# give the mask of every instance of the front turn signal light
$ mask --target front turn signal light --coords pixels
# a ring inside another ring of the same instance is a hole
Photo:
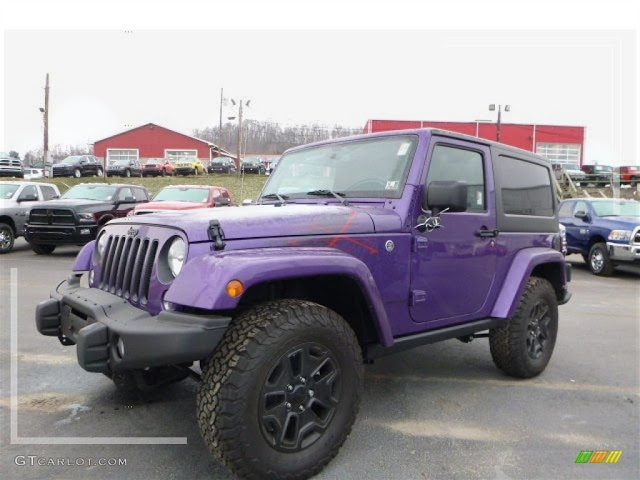
[[[244,291],[244,286],[242,282],[238,280],[232,280],[227,283],[226,289],[227,293],[230,297],[235,298],[239,297]]]

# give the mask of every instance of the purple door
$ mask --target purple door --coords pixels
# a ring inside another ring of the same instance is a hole
[[[425,182],[425,189],[432,181],[465,181],[468,187],[467,211],[441,214],[441,227],[422,233],[415,229],[411,267],[410,313],[415,322],[429,322],[429,329],[483,318],[489,314],[491,307],[487,301],[494,287],[497,258],[496,238],[497,230],[493,181],[489,158],[489,151],[486,147],[461,141],[434,137],[429,153],[430,160]],[[419,206],[415,213],[416,223],[421,212]]]

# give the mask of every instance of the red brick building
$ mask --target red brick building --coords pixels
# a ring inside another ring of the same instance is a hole
[[[585,127],[577,126],[565,126],[500,123],[500,142],[539,154],[547,158],[552,162],[561,164],[574,163],[583,164]],[[496,123],[480,122],[448,122],[426,121],[386,120],[368,120],[364,129],[365,133],[394,130],[421,128],[435,128],[452,131],[491,140],[496,141],[498,136],[498,127]]]
[[[94,142],[94,155],[101,158],[107,163],[112,160],[137,160],[143,163],[150,158],[173,158],[190,157],[197,158],[206,163],[213,158],[221,155],[236,158],[231,153],[210,142],[171,130],[152,123],[147,124]]]

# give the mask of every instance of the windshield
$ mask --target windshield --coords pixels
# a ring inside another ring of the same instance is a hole
[[[148,164],[155,165],[163,163],[165,161],[162,159],[150,159],[145,163]]]
[[[244,165],[245,164],[259,164],[260,162],[260,160],[255,158],[247,158],[243,160]]]
[[[111,167],[112,166],[127,166],[131,163],[130,162],[129,160],[114,160],[110,162]]]
[[[610,172],[612,171],[612,167],[610,166],[603,166],[597,165],[595,166],[594,167],[594,171],[597,172]]]
[[[317,198],[318,191],[329,191],[348,197],[400,198],[417,144],[418,137],[414,135],[398,135],[330,144],[307,148],[283,155],[278,162],[278,168],[274,170],[263,190],[261,197],[279,195],[285,195],[289,198]]]
[[[213,164],[224,164],[228,163],[230,159],[228,158],[217,158],[212,161]]]
[[[61,198],[66,199],[81,199],[105,201],[111,201],[116,192],[116,187],[101,185],[77,185],[66,192]]]
[[[615,201],[600,201],[592,203],[595,214],[600,217],[607,216],[640,216],[640,202],[630,201]]]
[[[153,199],[153,201],[184,201],[202,203],[207,203],[209,198],[209,189],[203,188],[175,187],[171,187],[162,189]]]
[[[568,163],[563,165],[566,170],[580,170],[580,168],[578,164],[572,163]]]
[[[59,163],[71,164],[76,163],[79,161],[80,161],[81,157],[79,156],[71,156],[67,157],[60,162]]]
[[[10,199],[19,187],[18,185],[2,184],[0,184],[0,199]]]

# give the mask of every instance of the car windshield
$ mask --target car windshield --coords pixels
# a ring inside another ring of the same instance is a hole
[[[580,168],[578,164],[572,163],[568,163],[563,165],[566,170],[580,170]]]
[[[68,157],[67,157],[60,162],[58,163],[69,164],[73,164],[79,162],[82,157],[80,156],[70,156]]]
[[[212,161],[213,164],[224,164],[229,163],[230,158],[217,158]]]
[[[595,214],[600,217],[609,216],[640,216],[640,202],[632,201],[600,201],[592,203]]]
[[[19,187],[18,185],[4,184],[0,184],[0,199],[8,199],[12,197]]]
[[[154,165],[161,164],[165,161],[162,159],[150,159],[145,163],[147,164]]]
[[[639,171],[640,169],[640,167],[636,166],[630,166],[628,167],[629,171]]]
[[[247,164],[256,165],[260,164],[260,160],[255,158],[248,158],[242,161],[244,162],[242,163]]]
[[[153,201],[184,201],[202,203],[207,203],[209,198],[209,189],[203,188],[175,187],[168,187],[160,191],[153,199]]]
[[[110,162],[110,166],[128,166],[130,163],[130,161],[128,160],[114,160]]]
[[[285,154],[278,160],[278,168],[274,170],[260,196],[273,198],[276,194],[290,198],[315,198],[326,191],[329,197],[334,196],[331,192],[348,197],[400,198],[402,193],[418,140],[417,135],[398,135],[369,139],[349,141],[311,147]]]
[[[108,201],[112,200],[116,192],[117,187],[102,185],[77,185],[66,192],[61,198],[66,199],[84,199],[91,200]]]
[[[612,167],[610,166],[605,166],[597,165],[595,166],[594,167],[594,171],[597,172],[610,172],[612,171]]]

